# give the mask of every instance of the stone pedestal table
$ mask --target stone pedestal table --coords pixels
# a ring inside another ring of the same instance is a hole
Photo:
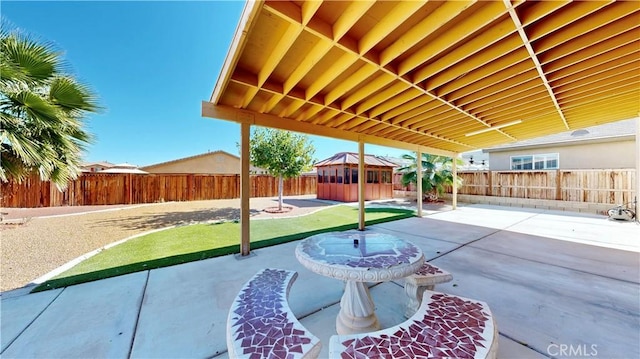
[[[418,270],[424,262],[424,256],[422,250],[410,242],[389,234],[358,232],[332,232],[312,236],[302,241],[296,248],[296,256],[300,263],[308,269],[321,275],[341,280],[346,282],[345,290],[340,303],[341,308],[336,321],[336,330],[338,334],[350,334],[361,333],[379,330],[380,326],[375,312],[375,308],[366,282],[381,282],[388,281],[409,276]]]

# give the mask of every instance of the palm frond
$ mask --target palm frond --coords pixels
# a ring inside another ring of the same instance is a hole
[[[4,26],[0,31],[0,134],[2,149],[2,168],[0,168],[0,179],[5,180],[11,179],[22,180],[27,174],[37,171],[43,180],[50,180],[60,187],[66,186],[69,181],[78,175],[81,155],[92,138],[91,134],[84,130],[84,119],[87,114],[101,110],[98,104],[97,96],[86,86],[78,82],[64,71],[66,66],[60,55],[51,44],[37,41],[17,31],[9,31]]]

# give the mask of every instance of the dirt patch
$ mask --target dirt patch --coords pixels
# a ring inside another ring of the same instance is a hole
[[[170,202],[158,204],[123,206],[60,207],[28,209],[3,208],[3,212],[9,212],[4,218],[0,226],[2,245],[0,253],[1,291],[19,288],[80,256],[114,242],[155,229],[160,229],[171,226],[219,220],[238,220],[240,213],[240,199],[185,202]],[[303,215],[332,204],[316,200],[314,196],[293,196],[285,199],[290,216]],[[263,218],[267,219],[280,216],[263,210],[267,208],[277,208],[277,198],[250,198],[250,215],[252,219]]]
[[[284,206],[280,209],[279,207],[268,207],[263,210],[263,211],[267,213],[274,214],[290,213],[293,209],[293,207],[288,206]]]

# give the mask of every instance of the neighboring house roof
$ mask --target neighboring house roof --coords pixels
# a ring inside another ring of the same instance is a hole
[[[408,159],[395,157],[385,156],[381,156],[378,158],[381,158],[395,164],[399,167],[409,166],[415,162],[413,161]]]
[[[148,172],[146,172],[137,168],[117,168],[113,167],[115,168],[111,168],[104,170],[102,170],[95,173],[123,173],[142,174],[148,174]]]
[[[587,142],[603,142],[607,141],[628,139],[632,140],[635,135],[637,119],[629,119],[621,121],[570,131],[560,133],[512,143],[483,150],[483,152],[499,152],[517,149],[563,145],[581,144]]]
[[[136,165],[125,162],[125,163],[116,164],[111,167],[116,168],[120,168],[122,169],[127,168],[134,169],[139,167]]]
[[[356,153],[344,152],[340,152],[324,160],[318,162],[313,166],[317,167],[333,165],[350,164],[358,164],[359,160],[359,155]],[[374,166],[393,167],[397,167],[398,164],[389,161],[381,157],[370,155],[365,155],[365,165]]]
[[[222,154],[236,159],[240,162],[240,157],[221,150],[216,150],[218,151],[208,152],[196,155],[163,162],[149,165],[140,168],[144,170],[151,169],[158,166],[162,166],[179,162],[187,160],[197,159],[198,158],[216,155]],[[261,168],[260,167],[250,166],[250,171],[267,171]]]
[[[186,160],[196,159],[197,158],[209,156],[217,154],[223,154],[237,159],[240,160],[240,157],[234,155],[224,151],[218,150],[217,151],[209,152],[204,153],[196,155],[172,160],[153,164],[141,167],[142,169],[153,168],[151,167],[161,166],[174,163],[179,162]]]
[[[100,161],[98,162],[85,162],[81,164],[81,167],[104,167],[109,168],[114,166],[114,164],[107,161]]]

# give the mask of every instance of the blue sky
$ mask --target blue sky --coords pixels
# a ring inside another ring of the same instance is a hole
[[[231,122],[201,118],[201,101],[209,99],[236,28],[244,3],[236,1],[133,2],[127,1],[93,2],[24,2],[2,1],[1,10],[2,16],[15,26],[39,39],[52,43],[61,51],[73,74],[97,93],[104,111],[87,119],[87,130],[95,135],[97,141],[89,146],[84,161],[128,162],[142,166],[217,150],[238,154],[236,144],[239,140],[239,125]],[[357,143],[310,136],[316,149],[315,157],[319,160],[341,151],[357,151]],[[407,152],[368,144],[364,150],[370,154],[398,156]]]

